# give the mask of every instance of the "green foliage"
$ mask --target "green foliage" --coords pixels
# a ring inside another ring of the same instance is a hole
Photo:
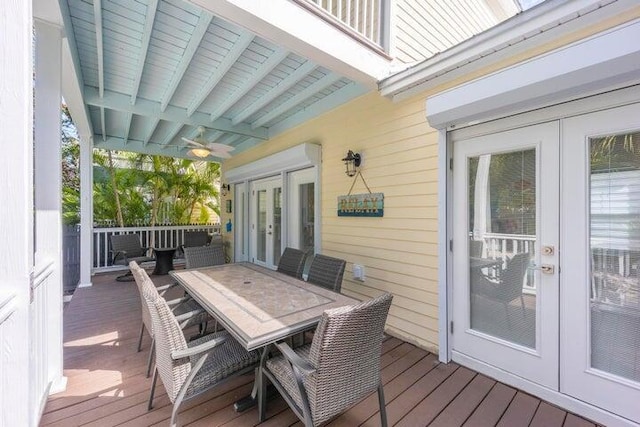
[[[98,223],[117,224],[118,215],[115,194],[118,194],[123,222],[127,225],[135,225],[165,223],[179,224],[190,223],[210,223],[212,210],[219,215],[217,182],[220,176],[219,164],[170,157],[145,155],[127,152],[111,152],[115,164],[111,171],[107,151],[96,149],[93,154],[94,172],[93,194],[94,214],[94,221]],[[80,149],[78,136],[67,107],[63,104],[61,108],[62,132],[63,220],[66,225],[78,224],[80,220],[80,196],[79,157]],[[112,171],[115,178],[115,190],[110,176]]]

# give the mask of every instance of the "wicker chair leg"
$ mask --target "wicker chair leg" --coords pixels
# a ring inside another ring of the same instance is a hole
[[[137,351],[138,352],[142,351],[141,350],[143,336],[145,327],[143,322],[141,325],[138,342]]]
[[[152,339],[151,346],[149,353],[147,366],[146,377],[149,378],[151,372],[153,359],[154,359],[155,349],[155,341],[156,340]]]
[[[157,382],[158,371],[156,368],[154,371],[152,382],[148,404],[148,411],[152,410],[153,408],[153,402],[155,391],[156,384]]]
[[[382,383],[380,383],[378,387],[378,397],[380,410],[381,424],[382,427],[387,427],[386,402],[385,404],[384,392]]]

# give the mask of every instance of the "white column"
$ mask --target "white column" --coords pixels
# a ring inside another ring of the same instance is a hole
[[[44,270],[50,271],[48,278],[41,286],[46,287],[39,293],[44,299],[41,303],[46,305],[46,319],[40,319],[45,324],[37,326],[46,331],[46,342],[41,343],[46,349],[46,360],[37,360],[37,364],[46,369],[51,393],[63,390],[67,384],[63,377],[62,307],[63,280],[62,253],[62,202],[61,145],[61,120],[60,105],[62,100],[61,89],[61,51],[62,29],[56,25],[36,20],[35,65],[36,69],[35,92],[35,142],[35,152],[34,161],[36,232],[35,264],[37,273]]]
[[[79,135],[80,141],[80,183],[81,223],[80,246],[81,253],[80,262],[80,280],[79,287],[92,287],[91,276],[93,261],[93,155],[93,137],[90,135]]]
[[[0,1],[0,139],[3,152],[0,158],[0,198],[2,205],[0,212],[0,233],[5,248],[0,264],[0,426],[30,426],[30,415],[33,410],[29,392],[30,373],[28,344],[30,340],[29,313],[30,277],[33,265],[33,156],[32,125],[33,121],[32,98],[32,1]]]

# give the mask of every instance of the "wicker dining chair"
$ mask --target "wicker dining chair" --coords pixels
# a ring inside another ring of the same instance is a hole
[[[156,287],[151,280],[146,271],[139,266],[135,261],[131,261],[129,265],[140,295],[142,319],[137,348],[137,352],[141,352],[144,333],[145,329],[151,338],[151,342],[147,366],[146,376],[150,377],[152,363],[155,350],[154,342],[153,325],[148,307],[145,301],[145,292],[150,294],[155,298],[156,294],[161,297],[170,289],[180,285],[172,284]],[[181,322],[185,323],[185,327],[196,325],[200,325],[200,335],[206,331],[206,324],[209,319],[208,313],[194,300],[189,297],[183,297],[167,301],[167,303],[171,308],[174,315],[178,316]]]
[[[277,271],[299,279],[302,278],[302,274],[306,259],[307,253],[301,250],[287,247],[280,258],[277,269]]]
[[[220,246],[201,246],[197,247],[184,247],[185,261],[185,268],[197,268],[210,266],[221,265],[225,263],[225,257],[223,248]]]
[[[328,310],[324,312],[311,344],[299,347],[294,350],[284,342],[276,344],[282,354],[261,362],[261,378],[259,390],[259,420],[263,422],[265,414],[267,378],[272,382],[297,416],[302,420],[307,427],[320,425],[336,416],[377,389],[382,426],[387,426],[387,421],[383,389],[380,372],[380,357],[385,323],[393,295],[386,293],[379,297],[356,305]]]
[[[252,372],[259,360],[259,351],[247,351],[226,332],[217,332],[187,343],[177,319],[172,313],[164,299],[158,297],[154,300],[146,299],[154,326],[156,353],[156,368],[154,372],[148,410],[153,408],[154,392],[158,376],[160,376],[168,396],[173,405],[170,427],[176,426],[179,409],[182,403],[205,392],[235,376]]]
[[[307,279],[308,282],[313,284],[327,288],[336,292],[340,292],[343,277],[346,264],[346,261],[341,259],[331,257],[319,254],[316,254],[313,259],[310,268]]]
[[[137,234],[133,233],[131,234],[114,234],[109,237],[111,246],[112,260],[112,265],[122,265],[127,266],[132,261],[138,263],[154,261],[156,259],[147,255],[149,248],[141,246],[141,237]],[[125,274],[117,277],[116,281],[134,281],[130,271]]]
[[[209,241],[209,235],[207,231],[185,231],[184,236],[184,240],[183,247],[191,247],[204,246],[208,245]]]

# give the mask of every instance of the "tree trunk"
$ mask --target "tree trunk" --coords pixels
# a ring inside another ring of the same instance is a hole
[[[114,193],[116,208],[117,221],[120,227],[124,227],[124,224],[122,212],[117,185],[114,166],[113,164],[112,151],[107,149],[109,165],[109,172]]]

